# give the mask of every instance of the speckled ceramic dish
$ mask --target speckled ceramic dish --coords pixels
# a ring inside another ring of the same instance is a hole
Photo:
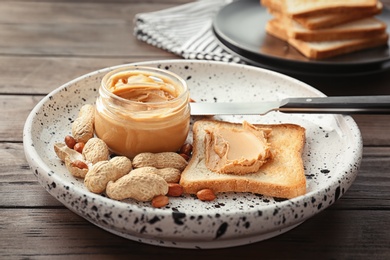
[[[288,231],[334,203],[349,188],[356,176],[362,154],[362,140],[359,129],[351,117],[338,115],[303,115],[272,112],[264,116],[224,116],[219,119],[240,123],[244,119],[252,123],[294,123],[305,127],[307,138],[303,154],[307,184],[307,194],[290,200],[276,200],[270,197],[245,193],[231,193],[219,194],[216,200],[211,202],[203,202],[189,195],[171,199],[169,205],[164,208],[158,209],[151,207],[149,203],[142,203],[131,200],[115,201],[104,196],[91,193],[83,186],[83,181],[70,175],[54,152],[53,143],[62,142],[64,136],[71,133],[71,123],[83,104],[94,103],[97,96],[101,77],[114,68],[107,68],[82,76],[63,85],[48,95],[33,109],[26,122],[24,130],[24,147],[26,156],[33,172],[46,190],[68,208],[94,224],[110,232],[132,240],[160,246],[186,248],[218,248],[242,245],[260,241]],[[141,63],[144,65],[163,68],[176,73],[185,79],[188,83],[192,98],[199,102],[256,101],[280,99],[291,96],[322,96],[323,94],[302,82],[274,72],[250,66],[201,61],[174,60]]]

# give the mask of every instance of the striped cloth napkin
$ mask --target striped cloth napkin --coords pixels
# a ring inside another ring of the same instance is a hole
[[[213,18],[222,7],[234,0],[199,0],[194,2],[155,12],[143,13],[137,14],[134,19],[135,28],[134,33],[137,39],[187,59],[213,60],[237,63],[245,63],[236,55],[223,48],[221,44],[212,31],[212,22]]]

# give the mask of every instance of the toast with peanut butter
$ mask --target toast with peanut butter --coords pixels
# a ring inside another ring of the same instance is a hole
[[[302,157],[302,152],[305,142],[305,128],[297,125],[291,124],[251,125],[257,131],[256,135],[260,135],[260,141],[254,140],[252,134],[243,132],[243,124],[234,123],[212,120],[199,120],[193,124],[193,155],[188,165],[182,173],[180,183],[186,193],[195,194],[200,190],[208,188],[216,193],[227,192],[247,192],[280,198],[293,198],[306,193],[306,181]],[[224,164],[230,164],[228,172],[220,170],[224,165],[220,167],[209,167],[211,159],[211,165],[216,165],[215,160],[219,160]],[[210,136],[213,132],[218,134],[223,133],[223,137],[215,138],[216,142],[210,142]],[[255,163],[252,158],[256,158],[261,161],[257,168],[249,166]],[[223,159],[224,156],[232,156],[236,159]],[[235,131],[239,132],[235,141],[234,135]],[[242,171],[246,163],[248,171]],[[237,163],[237,171],[233,170]],[[267,141],[262,140],[264,136]],[[214,156],[219,155],[220,159]],[[213,154],[214,158],[209,157]]]

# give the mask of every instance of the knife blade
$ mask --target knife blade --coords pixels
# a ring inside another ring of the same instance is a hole
[[[320,114],[324,113],[329,114],[390,114],[390,95],[382,95],[380,96],[343,96],[321,97],[295,97],[287,98],[275,101],[247,102],[217,102],[213,103],[209,102],[190,102],[191,111],[191,115],[264,115],[272,111],[277,111],[291,113],[316,113]]]

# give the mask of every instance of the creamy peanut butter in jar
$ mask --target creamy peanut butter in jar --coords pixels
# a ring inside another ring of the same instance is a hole
[[[95,129],[96,135],[104,141],[113,153],[131,158],[142,152],[155,152],[177,151],[184,143],[188,135],[190,122],[189,92],[186,82],[177,75],[168,71],[150,67],[133,66],[119,68],[108,73],[103,77],[99,91],[99,96],[96,102]]]

